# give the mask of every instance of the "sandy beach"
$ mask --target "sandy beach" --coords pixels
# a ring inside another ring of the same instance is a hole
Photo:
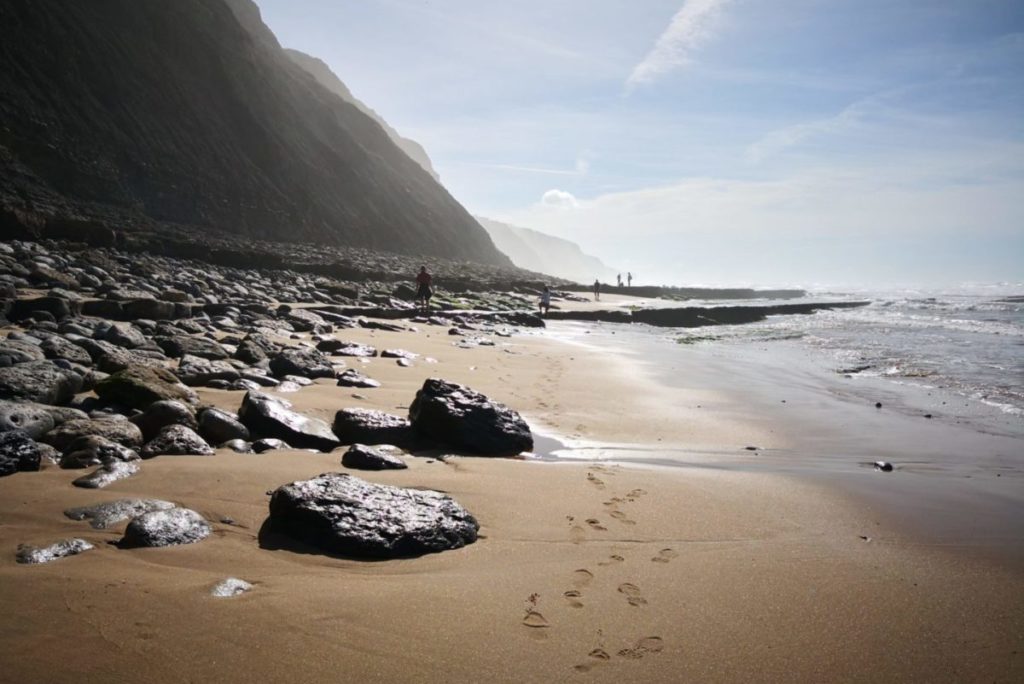
[[[324,455],[290,450],[247,456],[222,450],[212,457],[163,456],[144,463],[140,475],[95,492],[69,485],[81,472],[52,469],[0,479],[0,599],[8,617],[0,623],[1,680],[66,682],[193,681],[516,681],[1018,681],[1024,674],[1024,581],[1019,571],[967,551],[919,544],[890,528],[890,521],[823,482],[770,472],[544,460],[410,458],[408,471],[359,474],[372,481],[446,491],[481,522],[480,540],[463,549],[411,559],[371,562],[328,557],[265,529],[269,492],[281,484],[341,469],[339,452]],[[361,406],[403,413],[426,376],[463,382],[521,411],[537,431],[569,447],[606,444],[675,445],[686,452],[737,453],[749,445],[782,450],[797,441],[784,431],[743,419],[735,395],[695,383],[687,388],[655,382],[635,358],[544,334],[500,339],[498,347],[455,348],[444,327],[420,326],[418,333],[342,330],[336,336],[421,354],[410,369],[386,359],[351,363],[384,383],[383,388],[352,391],[326,381],[286,396],[302,412],[328,419],[341,407]],[[161,549],[118,550],[121,529],[95,530],[61,515],[66,508],[128,496],[160,497],[189,506],[214,523],[215,535],[199,544]],[[73,535],[95,542],[98,550],[43,566],[17,566],[13,551],[19,543],[42,544]],[[228,575],[251,581],[256,589],[232,600],[209,597],[209,588]],[[203,389],[202,400],[236,410],[242,393]]]

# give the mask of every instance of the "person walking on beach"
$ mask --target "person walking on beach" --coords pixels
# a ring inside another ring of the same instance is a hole
[[[622,277],[621,273],[617,275],[617,285],[618,287],[622,287]]]
[[[539,303],[540,315],[545,315],[549,312],[551,303],[551,292],[549,286],[545,285],[540,297]]]
[[[600,301],[600,282],[596,278],[593,287],[594,297],[595,301]]]
[[[418,285],[416,296],[416,300],[421,310],[425,312],[429,312],[430,300],[432,296],[432,277],[427,270],[425,266],[421,266],[421,269],[416,278]]]
[[[631,287],[631,283],[633,278],[631,272],[627,272],[627,286]]]

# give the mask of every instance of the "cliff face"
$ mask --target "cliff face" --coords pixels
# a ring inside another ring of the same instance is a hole
[[[436,180],[440,180],[425,149],[418,142],[404,137],[392,127],[374,110],[353,95],[349,89],[331,69],[321,60],[294,49],[284,49],[288,56],[326,88],[354,106],[378,123],[397,146],[432,176]]]
[[[377,122],[309,76],[281,48],[248,0],[119,0],[3,0],[0,9],[0,204],[46,213],[69,213],[190,226],[237,237],[344,245],[452,257],[499,265],[509,264],[480,226],[431,176],[397,147]]]
[[[589,283],[596,279],[606,282],[614,282],[617,273],[597,258],[584,253],[576,243],[530,229],[507,224],[480,217],[475,217],[488,232],[499,249],[511,258],[514,264],[521,268],[582,283]]]

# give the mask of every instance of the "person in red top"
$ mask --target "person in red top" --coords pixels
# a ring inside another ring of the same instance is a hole
[[[432,291],[431,287],[432,281],[432,277],[427,271],[426,267],[422,266],[420,271],[416,278],[418,285],[416,299],[423,311],[429,311],[429,302],[432,295]]]

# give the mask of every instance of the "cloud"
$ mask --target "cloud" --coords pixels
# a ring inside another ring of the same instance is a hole
[[[688,63],[692,52],[713,38],[715,25],[721,13],[732,0],[686,0],[645,58],[635,66],[626,82],[627,88],[650,83],[667,73]]]
[[[569,192],[558,189],[550,189],[544,193],[541,199],[541,204],[545,207],[563,209],[575,208],[579,206],[579,203],[575,196]]]

